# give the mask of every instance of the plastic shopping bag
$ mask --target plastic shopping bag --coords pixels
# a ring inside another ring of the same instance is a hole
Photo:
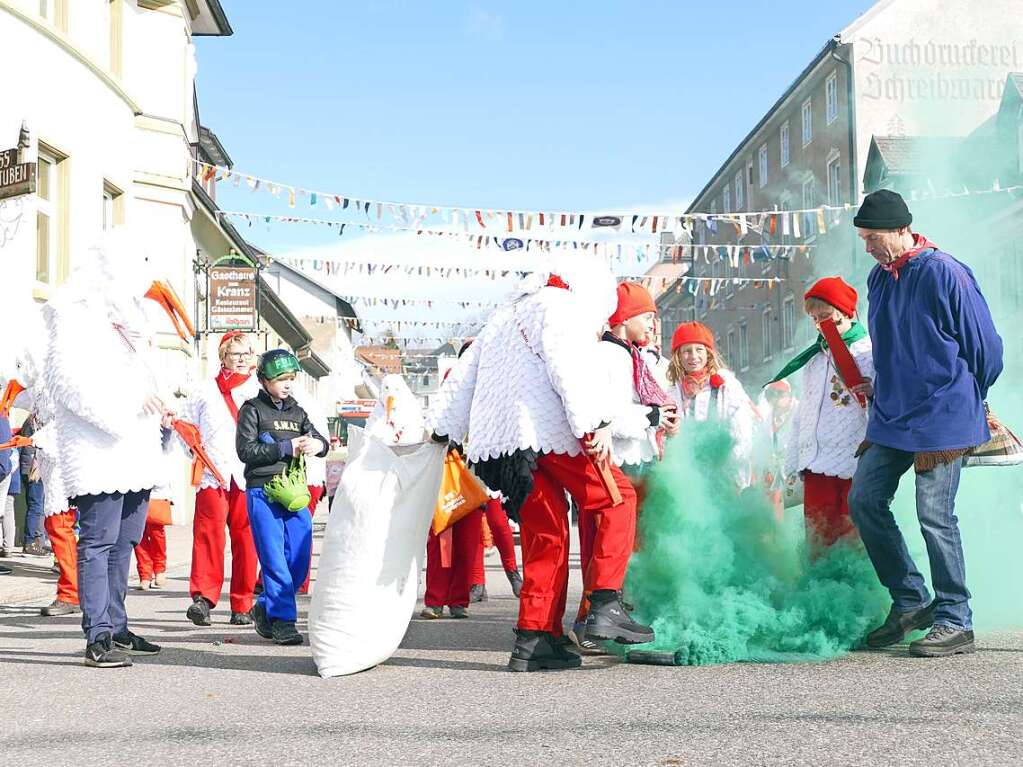
[[[345,675],[368,669],[388,659],[399,646],[414,611],[428,533],[444,469],[445,446],[429,442],[406,446],[387,445],[377,438],[353,427],[350,432],[349,459],[340,481],[326,527],[309,614],[309,636],[313,659],[322,678]]]
[[[446,455],[441,484],[437,499],[432,523],[433,531],[437,535],[489,501],[489,496],[486,488],[470,471],[457,451],[453,450]]]

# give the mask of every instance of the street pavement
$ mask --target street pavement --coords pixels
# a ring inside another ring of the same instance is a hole
[[[133,669],[97,670],[82,666],[83,641],[77,617],[41,619],[37,608],[51,600],[53,585],[42,560],[16,564],[21,574],[0,578],[0,763],[86,766],[112,764],[164,765],[264,763],[274,765],[739,765],[1009,765],[1023,762],[1023,631],[981,634],[978,654],[939,660],[910,658],[904,646],[880,653],[855,653],[833,662],[777,665],[741,664],[694,668],[637,666],[606,658],[587,659],[582,670],[525,674],[506,672],[516,605],[496,558],[488,559],[490,601],[472,607],[469,620],[412,621],[399,653],[382,666],[350,677],[321,680],[306,647],[279,648],[259,638],[251,628],[229,626],[226,603],[214,610],[214,626],[200,629],[186,620],[188,529],[170,528],[171,578],[165,590],[129,593],[131,628],[163,646],[160,656],[137,659]],[[36,581],[35,591],[11,585],[18,579]],[[578,594],[578,570],[573,573],[573,603]],[[301,597],[302,629],[309,597]]]

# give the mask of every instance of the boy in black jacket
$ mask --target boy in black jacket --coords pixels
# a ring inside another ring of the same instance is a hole
[[[290,395],[299,365],[297,358],[286,350],[276,349],[262,354],[257,369],[257,375],[263,388],[256,397],[248,400],[239,409],[235,450],[245,466],[247,512],[258,558],[262,569],[264,588],[253,606],[254,626],[259,635],[281,645],[300,644],[304,641],[295,624],[297,617],[296,590],[303,582],[310,566],[312,525],[308,507],[292,511],[267,496],[263,487],[277,475],[287,472],[293,459],[301,455],[325,456],[330,445],[313,427],[306,413]]]

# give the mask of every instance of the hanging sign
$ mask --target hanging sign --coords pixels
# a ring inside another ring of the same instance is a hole
[[[209,306],[209,329],[219,331],[235,329],[252,331],[256,329],[257,269],[249,267],[222,266],[210,268],[208,296]]]
[[[4,199],[34,193],[36,189],[36,163],[18,163],[19,150],[15,148],[0,151],[0,199]]]

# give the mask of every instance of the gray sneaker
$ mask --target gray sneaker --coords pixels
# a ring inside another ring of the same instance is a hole
[[[935,624],[925,637],[910,643],[909,648],[910,654],[919,657],[944,657],[959,654],[970,654],[976,651],[973,631],[950,626],[943,624]]]
[[[56,617],[74,614],[80,612],[79,606],[56,598],[51,604],[41,608],[40,615],[44,617]]]

